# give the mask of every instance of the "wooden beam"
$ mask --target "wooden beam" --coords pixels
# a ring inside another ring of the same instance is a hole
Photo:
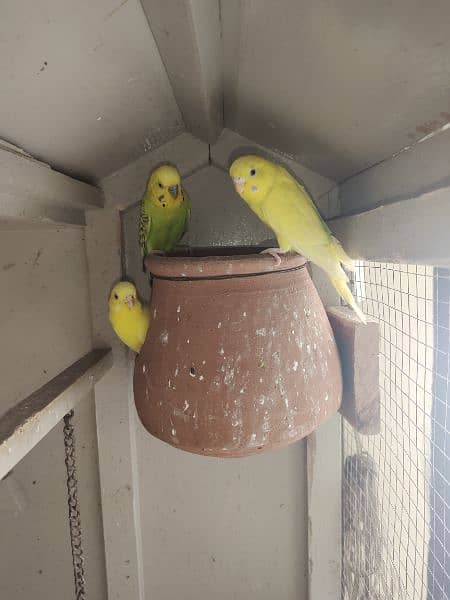
[[[308,560],[309,600],[336,600],[340,595],[341,573],[341,419],[339,414],[329,419],[307,438],[307,472],[308,494]]]
[[[0,479],[6,475],[56,424],[83,398],[87,395],[94,385],[112,365],[112,355],[110,349],[97,349],[90,352],[62,372],[0,417]]]
[[[448,128],[431,138],[427,136],[419,143],[404,149],[392,157],[373,166],[339,184],[339,194],[342,216],[354,214],[370,210],[377,207],[415,198],[428,192],[450,186],[450,176],[448,166],[448,158],[450,151],[450,131]]]
[[[0,219],[14,222],[18,220],[26,222],[55,223],[64,223],[76,225],[84,225],[84,212],[87,209],[103,207],[103,194],[100,189],[79,181],[53,170],[49,166],[30,157],[2,147],[0,151]]]
[[[167,162],[175,165],[183,178],[188,176],[208,164],[209,158],[208,144],[199,140],[188,133],[183,133],[152,151],[145,154],[132,163],[103,179],[101,185],[105,195],[105,205],[109,208],[123,210],[139,201],[144,193],[146,182],[151,171],[160,163]]]
[[[171,2],[164,0],[140,0],[168,75],[173,91],[187,128],[192,134],[209,143],[215,141],[223,126],[223,103],[222,48],[220,14],[219,2],[212,2],[208,0],[178,0]]]
[[[97,346],[112,346],[114,355],[114,365],[105,378],[95,386],[95,399],[99,465],[108,598],[144,600],[143,557],[142,553],[139,497],[138,457],[135,440],[139,425],[134,404],[132,385],[132,370],[135,356],[118,339],[111,327],[108,317],[107,299],[112,284],[122,277],[121,266],[121,237],[120,214],[118,210],[107,208],[101,211],[90,211],[87,215],[86,240],[94,341]],[[133,178],[135,171],[130,169],[130,182],[134,182]]]
[[[283,163],[290,171],[304,183],[312,195],[315,202],[324,217],[329,218],[339,214],[339,209],[336,183],[325,177],[298,163],[291,158],[264,147],[228,129],[224,129],[216,143],[211,146],[211,160],[214,165],[222,169],[228,170],[233,159],[240,155],[253,152],[260,153],[277,162]]]
[[[338,414],[329,419],[307,438],[308,533],[308,566],[309,600],[334,600],[340,597],[341,577],[341,477],[342,473],[341,454],[341,415]],[[313,281],[325,306],[336,305],[339,301],[339,296],[324,272],[314,265],[310,265]]]
[[[448,242],[448,226],[450,222],[450,186],[426,193],[411,199],[384,206],[356,215],[335,219],[328,222],[330,227],[352,258],[377,261],[446,266],[450,266],[450,252]]]

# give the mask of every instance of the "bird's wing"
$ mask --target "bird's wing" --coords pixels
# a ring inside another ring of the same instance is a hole
[[[151,226],[151,217],[146,208],[146,197],[145,194],[141,202],[140,218],[139,223],[139,242],[141,249],[142,254],[144,257],[147,253],[147,239],[150,232]]]
[[[296,181],[288,172],[280,167],[280,175],[265,201],[262,208],[264,219],[274,232],[293,248],[298,247],[304,248],[304,245],[319,245],[328,244],[330,240],[330,231],[322,219],[310,196],[303,185]]]
[[[323,219],[317,207],[312,198],[312,196],[308,189],[304,183],[292,177],[288,171],[282,167],[280,167],[282,174],[282,179],[295,185],[298,189],[301,197],[303,201],[303,205],[306,210],[306,206],[312,209],[322,226],[327,232],[331,234],[331,232],[328,226]],[[312,213],[311,216],[312,219]]]

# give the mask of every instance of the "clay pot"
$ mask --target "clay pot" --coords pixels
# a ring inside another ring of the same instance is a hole
[[[284,256],[278,268],[271,256],[255,254],[258,248],[233,250],[240,255],[225,256],[226,249],[220,249],[221,256],[201,256],[212,253],[212,249],[194,252],[193,256],[168,257],[152,256],[147,259],[147,267],[153,276],[153,289],[150,306],[151,324],[145,344],[135,362],[134,393],[137,410],[143,424],[152,435],[176,447],[190,452],[219,457],[239,457],[292,443],[307,435],[329,416],[337,412],[341,401],[342,384],[339,358],[333,335],[323,306],[306,267],[305,260],[297,255]]]

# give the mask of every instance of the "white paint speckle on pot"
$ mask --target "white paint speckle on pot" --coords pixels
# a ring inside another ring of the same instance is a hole
[[[224,381],[225,385],[230,385],[234,379],[235,372],[234,368],[230,368],[232,369],[228,369],[226,373],[225,372]]]
[[[292,367],[295,372],[296,372],[298,368],[298,363],[299,365],[298,361],[294,361],[293,367]]]
[[[166,331],[165,331],[161,333],[160,338],[161,344],[165,346],[166,345],[168,344],[169,336],[168,332]]]

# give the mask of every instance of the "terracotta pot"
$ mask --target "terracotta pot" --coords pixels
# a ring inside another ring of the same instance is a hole
[[[142,423],[152,435],[183,450],[212,456],[237,457],[286,445],[305,437],[329,416],[337,412],[341,401],[342,384],[339,358],[333,335],[323,306],[306,267],[305,260],[299,256],[285,256],[277,268],[272,256],[255,254],[258,249],[238,249],[241,255],[225,256],[226,249],[220,249],[222,256],[201,256],[212,253],[211,249],[194,252],[194,256],[165,257],[153,256],[147,260],[147,267],[154,277],[151,304],[151,324],[146,341],[135,363],[134,380],[135,403]]]

